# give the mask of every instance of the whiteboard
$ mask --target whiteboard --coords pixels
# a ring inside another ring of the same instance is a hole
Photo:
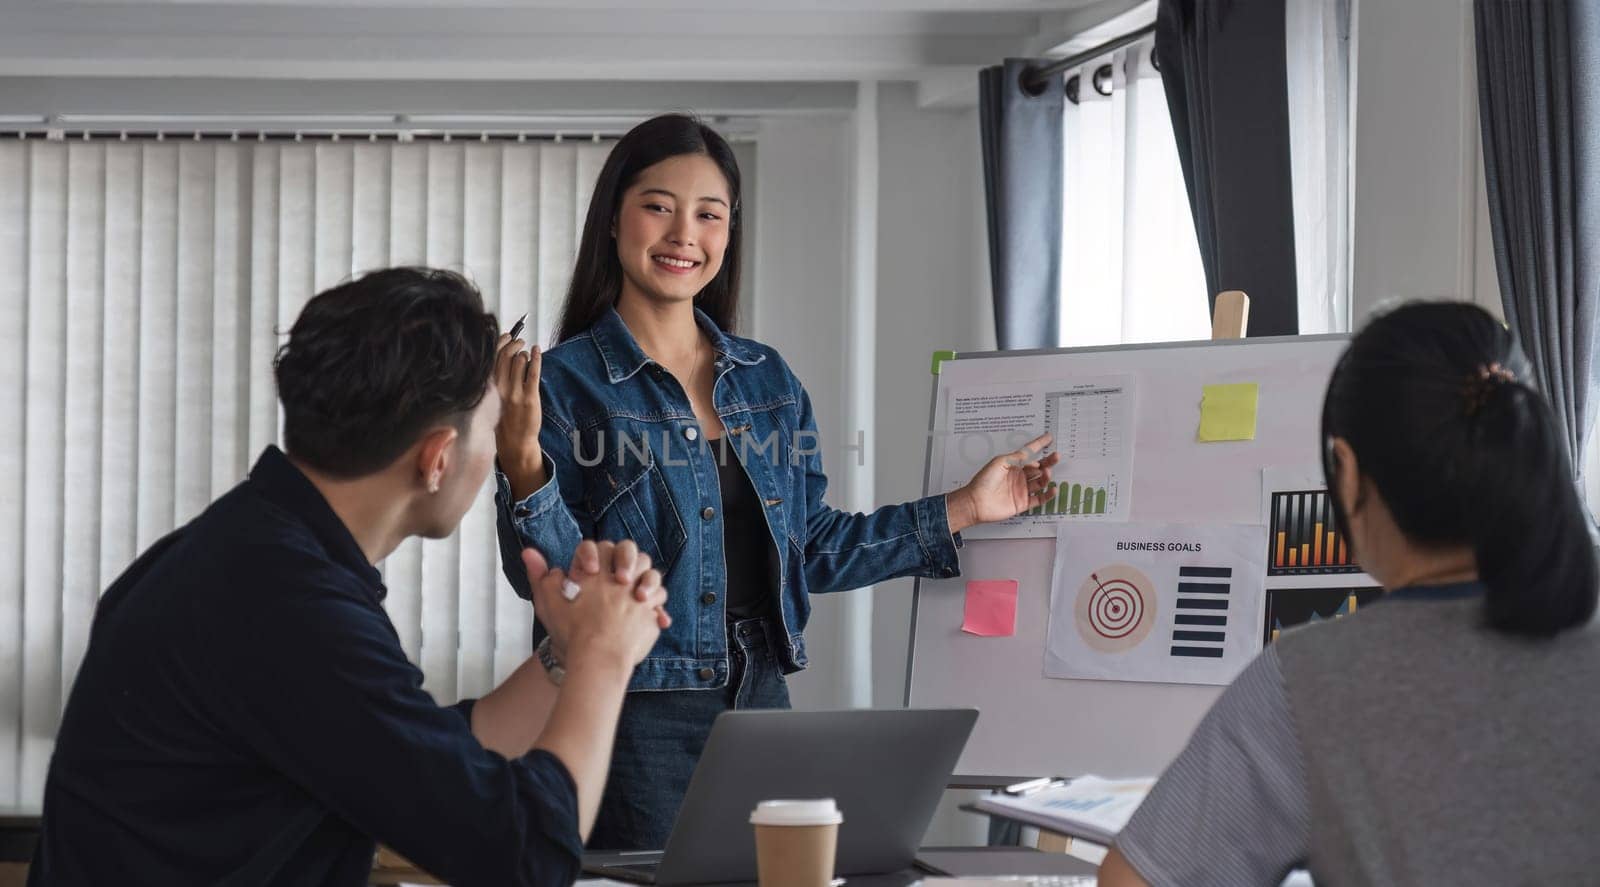
[[[916,581],[905,704],[911,707],[975,707],[981,714],[955,772],[967,776],[1030,776],[1093,773],[1110,777],[1156,775],[1176,755],[1222,688],[1214,686],[1052,679],[1044,677],[1043,664],[1055,543],[1053,538],[963,539],[960,578]],[[1128,374],[1136,384],[1130,521],[1262,523],[1262,469],[1283,468],[1319,473],[1320,412],[1326,383],[1349,338],[1343,335],[1075,349],[975,353],[944,362],[934,383],[924,492],[934,495],[938,474],[950,390],[1003,382],[1070,381],[1076,377]],[[1202,385],[1254,381],[1260,385],[1256,438],[1250,442],[1197,443]],[[1019,584],[1016,635],[1005,638],[976,637],[961,632],[966,580],[1015,579]]]

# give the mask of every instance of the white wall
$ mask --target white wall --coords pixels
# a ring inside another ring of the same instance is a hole
[[[995,348],[983,197],[981,150],[976,109],[946,110],[919,108],[911,84],[883,84],[879,92],[878,267],[876,385],[876,497],[881,503],[904,501],[922,496],[932,381],[930,366],[932,350],[980,351]],[[901,579],[876,586],[873,614],[873,702],[876,707],[898,707],[904,700],[913,579]],[[956,807],[975,798],[972,792],[947,792],[924,843],[949,845],[983,843],[987,821]]]
[[[879,503],[907,501],[922,496],[931,386],[930,360],[933,349],[986,350],[994,348],[992,316],[985,330],[977,321],[979,313],[988,314],[989,287],[977,110],[931,110],[918,108],[911,84],[883,84],[879,94],[880,174],[878,184],[878,327],[876,365],[876,492]],[[878,585],[874,607],[873,658],[873,703],[880,708],[903,705],[913,579],[902,579]]]
[[[906,501],[922,496],[931,376],[930,359],[933,349],[986,350],[994,348],[976,109],[955,110],[919,108],[913,83],[883,83],[878,88],[878,178],[873,186],[877,203],[875,409],[866,438],[876,470],[872,478],[878,505]],[[758,137],[756,272],[749,292],[756,321],[751,333],[780,350],[807,388],[817,411],[833,504],[843,503],[843,477],[856,429],[845,427],[843,350],[845,346],[851,212],[856,198],[850,181],[854,142],[847,117],[764,121]],[[880,708],[902,705],[909,634],[912,579],[879,584],[874,595],[872,641],[872,703]],[[790,680],[797,705],[839,704],[849,677],[837,671],[840,597],[819,595],[807,637],[813,667]]]
[[[777,348],[807,389],[816,412],[825,463],[838,452],[837,446],[844,438],[844,376],[840,356],[844,341],[845,292],[848,284],[847,225],[851,210],[850,174],[852,159],[849,119],[844,116],[767,120],[761,125],[757,147],[760,178],[757,184],[755,277],[745,296],[753,301],[754,323],[748,334]],[[792,700],[798,708],[835,708],[846,698],[850,676],[840,667],[840,598],[820,595],[813,598],[813,616],[805,635],[812,667],[790,678]],[[832,489],[828,500],[837,503],[839,489]]]
[[[877,90],[877,181],[872,184],[877,205],[876,266],[875,410],[866,435],[873,465],[874,500],[881,505],[922,496],[933,349],[993,350],[977,109],[920,108],[914,83],[882,83]],[[817,409],[834,505],[843,504],[844,444],[855,436],[843,423],[847,382],[843,370],[850,263],[850,224],[857,198],[850,179],[856,160],[851,120],[838,116],[763,122],[759,135],[755,202],[758,258],[752,287],[753,335],[779,349],[805,384]],[[789,680],[797,708],[840,707],[850,696],[841,615],[848,606],[846,596],[818,595],[807,635],[812,667]],[[878,584],[872,601],[871,700],[876,707],[898,707],[903,701],[909,637],[912,579]],[[946,843],[982,841],[983,820],[954,809],[968,794],[952,793],[928,833],[931,841]]]
[[[922,496],[933,349],[984,350],[993,349],[977,111],[919,108],[913,83],[883,83],[878,88],[878,151],[876,265],[875,411],[866,436],[876,470],[872,478],[877,504],[907,501]],[[850,179],[855,146],[848,117],[766,120],[759,131],[755,226],[758,259],[751,287],[754,336],[778,348],[807,388],[816,407],[830,483],[829,501],[842,505],[844,461],[855,457],[842,446],[854,440],[856,428],[846,428],[843,353],[845,347],[851,216],[856,198]],[[902,705],[909,636],[912,579],[902,579],[877,585],[873,600],[871,700],[878,708]],[[791,692],[798,707],[837,707],[848,697],[849,676],[841,668],[843,596],[818,595],[807,635],[812,666],[791,679]]]

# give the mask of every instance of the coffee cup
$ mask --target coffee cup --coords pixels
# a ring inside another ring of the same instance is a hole
[[[760,887],[828,887],[833,879],[838,829],[843,820],[834,798],[806,800],[772,800],[760,802],[749,817],[755,834]]]

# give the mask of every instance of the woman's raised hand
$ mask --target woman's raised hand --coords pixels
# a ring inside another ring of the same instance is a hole
[[[501,399],[501,416],[496,431],[497,458],[510,483],[514,499],[523,499],[542,486],[546,480],[539,437],[542,421],[542,410],[539,387],[542,353],[537,346],[525,351],[525,341],[501,334],[492,378]]]
[[[976,524],[1008,519],[1042,503],[1052,494],[1051,470],[1059,462],[1059,451],[1041,458],[1040,454],[1053,438],[1046,433],[1030,441],[1020,449],[994,458],[982,467],[966,485],[948,494],[946,499],[948,518],[952,532],[959,532]]]

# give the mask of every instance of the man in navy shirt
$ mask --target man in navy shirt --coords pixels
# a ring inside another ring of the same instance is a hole
[[[666,621],[659,575],[631,543],[582,547],[568,575],[523,552],[537,585],[534,603],[553,643],[482,699],[440,708],[426,692],[381,604],[385,591],[376,565],[409,536],[442,537],[452,533],[484,482],[492,463],[500,404],[492,376],[514,371],[513,348],[470,284],[454,274],[423,269],[391,269],[331,289],[308,302],[275,361],[287,453],[268,446],[244,482],[141,556],[107,591],[97,611],[87,653],[65,711],[46,785],[43,829],[29,884],[363,885],[379,840],[453,885],[569,884],[577,875],[583,841],[595,819],[625,685]]]

